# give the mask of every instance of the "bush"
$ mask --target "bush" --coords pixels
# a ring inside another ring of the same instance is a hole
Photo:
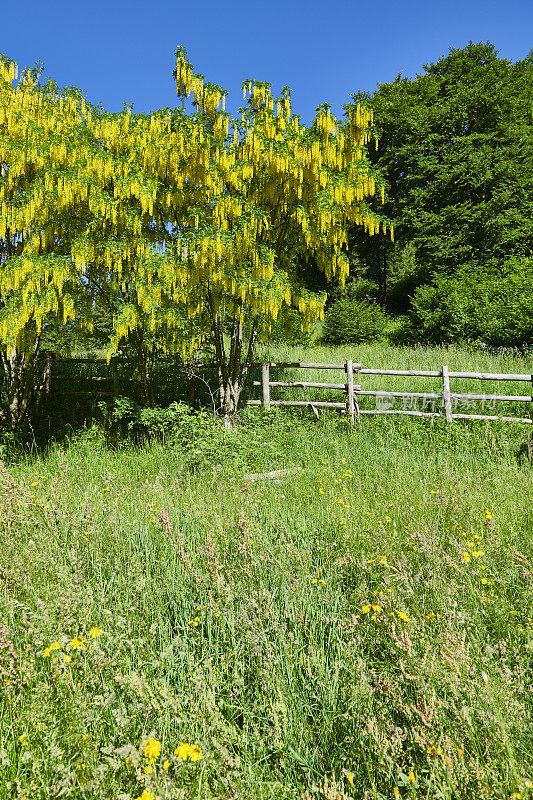
[[[504,264],[493,265],[479,270],[466,265],[454,277],[444,276],[437,277],[434,284],[419,287],[414,296],[408,322],[395,336],[397,342],[410,343],[414,340],[428,343],[439,344],[468,340],[481,341],[494,346],[517,346],[533,344],[533,258],[517,258],[508,259]]]
[[[322,338],[325,343],[335,345],[369,342],[383,336],[387,323],[387,317],[378,306],[363,300],[354,300],[346,298],[334,302],[326,312],[323,327]]]

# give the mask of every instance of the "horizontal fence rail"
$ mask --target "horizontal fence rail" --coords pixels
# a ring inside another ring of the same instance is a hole
[[[450,371],[447,365],[443,365],[441,370],[408,370],[363,368],[362,364],[348,360],[342,364],[299,362],[271,362],[252,365],[262,371],[262,380],[251,381],[249,385],[262,388],[262,399],[251,399],[247,401],[250,405],[298,407],[310,407],[317,413],[318,408],[342,409],[352,422],[364,415],[401,415],[419,417],[442,417],[449,423],[456,419],[496,420],[533,424],[533,374],[511,374],[464,372]],[[354,383],[354,377],[365,375],[433,378],[442,380],[442,392],[416,392],[363,389],[361,385]],[[528,382],[532,387],[532,394],[473,394],[451,391],[450,379],[456,379]],[[458,402],[471,407],[480,402],[509,402],[530,403],[532,409],[530,417],[516,417],[498,415],[454,413],[453,406]],[[343,370],[346,374],[346,383],[307,381],[270,380],[270,371],[277,368],[286,369],[314,369]],[[270,388],[324,389],[342,391],[346,398],[343,402],[308,400],[273,400],[270,396]],[[376,397],[376,409],[360,409],[358,399],[364,397]],[[433,404],[433,410],[426,411],[407,406],[419,400]],[[401,409],[390,408],[390,400],[403,399],[406,407]],[[440,409],[435,408],[438,401]]]
[[[439,370],[397,369],[368,368],[349,359],[343,363],[301,362],[263,362],[250,365],[261,375],[261,380],[252,380],[246,385],[261,389],[261,399],[247,399],[246,404],[255,406],[310,407],[318,416],[318,409],[332,409],[345,413],[352,423],[364,415],[386,415],[443,418],[450,423],[455,419],[495,420],[533,424],[533,374],[451,371],[446,364]],[[106,359],[58,357],[46,352],[42,389],[49,394],[53,385],[64,383],[67,388],[61,393],[83,397],[117,397],[122,386],[141,385],[141,378],[124,377],[119,374],[118,361],[112,358],[109,364]],[[358,381],[364,376],[382,376],[435,379],[441,381],[442,391],[422,391],[385,390],[363,387]],[[520,382],[531,385],[531,394],[483,394],[452,391],[451,382],[456,379],[463,380]],[[271,370],[335,370],[345,372],[346,379],[344,383],[312,380],[271,380]],[[291,399],[272,399],[270,389],[339,391],[344,395],[343,400]],[[476,413],[480,403],[528,403],[532,411],[528,417]],[[65,374],[59,371],[62,365],[105,365],[108,375]],[[375,398],[376,408],[360,408],[359,399]],[[472,409],[472,413],[462,413],[453,409],[457,405]],[[70,386],[78,381],[81,385],[79,390],[71,390]],[[393,408],[396,400],[402,400],[403,408]]]

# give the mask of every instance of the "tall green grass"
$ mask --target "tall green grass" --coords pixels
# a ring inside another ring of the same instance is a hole
[[[156,443],[110,448],[103,432],[95,428],[1,472],[0,633],[0,797],[11,798],[179,798],[453,798],[529,796],[533,770],[532,670],[533,634],[533,473],[525,425],[366,417],[353,430],[334,414],[247,409],[235,430],[201,428],[179,447]],[[364,348],[269,351],[277,360],[342,361],[349,356],[371,366],[494,371],[525,372],[529,364],[518,359],[448,350],[416,351]],[[181,744],[198,745],[202,758],[191,760]],[[280,468],[296,470],[277,478],[255,477]]]

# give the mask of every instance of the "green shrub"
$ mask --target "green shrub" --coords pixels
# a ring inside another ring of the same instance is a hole
[[[354,300],[346,298],[334,302],[326,311],[322,335],[323,341],[328,344],[337,345],[352,343],[360,343],[372,341],[381,337],[384,333],[388,318],[378,306],[363,300]]]
[[[465,265],[455,276],[439,276],[434,284],[419,287],[414,296],[408,322],[395,336],[397,342],[410,343],[414,340],[437,344],[441,344],[467,340],[484,342],[494,346],[512,346],[529,345],[533,343],[533,258],[517,258],[508,259],[505,263],[477,269]]]

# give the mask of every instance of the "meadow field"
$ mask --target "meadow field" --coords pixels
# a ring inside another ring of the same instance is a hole
[[[182,428],[165,441],[111,443],[99,424],[8,462],[0,468],[0,682],[0,797],[4,799],[208,800],[325,798],[329,800],[463,800],[533,798],[533,499],[532,425],[365,416],[354,428],[334,413],[247,408],[230,431],[206,413],[184,415]],[[259,358],[343,362],[348,356],[368,367],[436,369],[532,373],[532,358],[457,349],[412,349],[370,345],[363,347],[265,349]],[[439,391],[434,381],[365,376],[367,388]],[[488,384],[482,390],[531,394],[530,386]],[[479,392],[479,385],[455,382],[455,390]],[[281,469],[294,470],[275,479],[262,474]]]

